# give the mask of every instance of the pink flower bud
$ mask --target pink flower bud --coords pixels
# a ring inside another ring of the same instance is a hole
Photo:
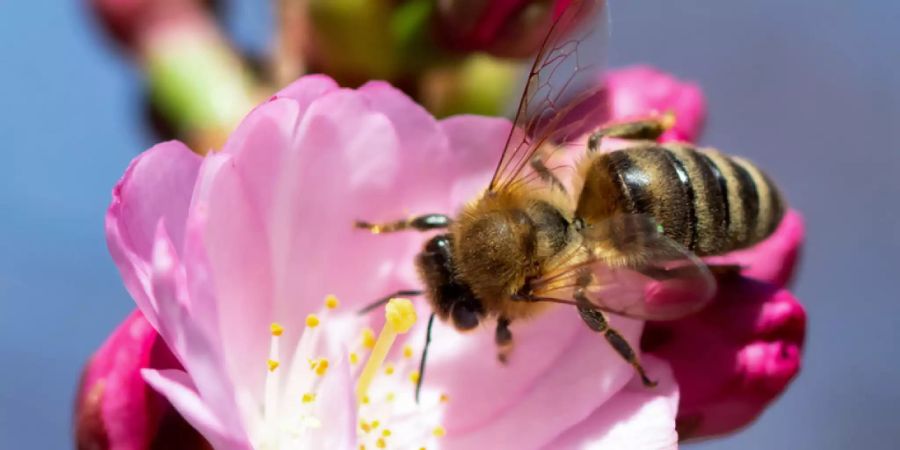
[[[195,14],[205,8],[212,8],[217,0],[88,0],[94,12],[99,18],[101,23],[115,40],[130,48],[134,47],[148,30],[160,24],[182,20]]]
[[[439,28],[439,40],[445,46],[455,50],[472,51],[486,51],[497,56],[524,58],[534,54],[539,48],[549,28],[555,13],[562,10],[569,0],[544,1],[528,0],[451,0],[438,2],[437,16]]]
[[[154,329],[139,311],[135,311],[125,319],[89,361],[83,373],[76,404],[74,429],[77,448],[87,450],[204,449],[209,447],[198,433],[191,428],[166,400],[147,385],[143,379],[140,370],[144,368],[177,368],[181,367]]]

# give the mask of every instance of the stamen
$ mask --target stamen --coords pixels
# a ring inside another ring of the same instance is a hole
[[[388,402],[392,402],[395,400],[396,394],[393,392],[388,392],[386,396],[386,401]]]
[[[395,370],[393,366],[394,365],[388,364],[385,368],[385,374],[387,375],[391,375],[393,374]]]
[[[349,362],[353,365],[357,364],[359,360],[359,359],[358,355],[354,352],[351,352],[349,356]]]
[[[386,323],[373,347],[372,352],[358,380],[356,393],[358,399],[362,399],[366,394],[371,383],[378,369],[383,363],[390,348],[398,335],[408,332],[416,320],[416,313],[412,302],[407,299],[391,299],[385,307]]]
[[[309,314],[306,319],[306,323],[307,327],[312,328],[314,328],[319,325],[320,321],[320,319],[314,314]]]
[[[324,376],[329,366],[329,362],[328,359],[323,357],[318,360],[315,365],[315,373],[319,376]]]
[[[446,431],[444,427],[440,425],[438,425],[433,429],[432,434],[436,437],[440,438],[446,435]]]
[[[392,433],[391,432],[389,429],[385,428],[382,432],[382,436],[384,437],[388,437],[391,436]]]
[[[302,402],[305,403],[311,403],[315,401],[316,395],[313,393],[305,393],[302,398]]]
[[[370,424],[371,424],[372,429],[377,429],[380,424],[381,423],[377,420],[373,420]]]
[[[384,438],[378,438],[376,442],[376,447],[382,449],[386,448],[386,440],[385,442]]]
[[[278,368],[280,364],[279,362],[272,359],[267,359],[267,364],[269,372],[273,372]]]
[[[361,420],[360,423],[360,427],[365,433],[369,433],[372,429],[371,425],[367,422],[363,420]]]
[[[331,294],[330,294],[326,296],[325,303],[326,308],[333,310],[339,307],[340,303],[335,295]]]
[[[441,403],[446,403],[449,401],[449,397],[446,393],[442,393],[440,396],[440,399],[439,399]]]
[[[280,336],[282,335],[284,330],[282,326],[280,324],[276,323],[272,323],[270,326],[270,331],[272,336]]]
[[[373,329],[367,327],[367,328],[363,329],[362,341],[364,347],[370,350],[374,348],[376,341]]]
[[[412,371],[409,375],[409,377],[410,381],[414,384],[418,383],[420,375],[418,371]]]
[[[403,349],[403,354],[404,358],[411,359],[414,355],[413,348],[409,345],[405,345]]]

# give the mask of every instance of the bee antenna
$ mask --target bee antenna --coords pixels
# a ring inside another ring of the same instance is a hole
[[[398,291],[378,299],[369,304],[358,311],[357,312],[358,315],[362,315],[388,303],[392,298],[408,296],[418,296],[423,294],[424,292],[420,290],[398,290]]]
[[[415,400],[418,405],[419,402],[420,393],[424,378],[425,372],[425,367],[428,351],[431,341],[433,322],[434,324],[435,315],[433,312],[429,317],[426,333],[426,339],[421,356],[419,364],[419,375],[416,383],[415,396]]]

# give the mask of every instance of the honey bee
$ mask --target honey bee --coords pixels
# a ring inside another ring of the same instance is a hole
[[[752,245],[772,234],[786,210],[778,189],[762,171],[746,160],[684,143],[657,143],[657,139],[673,122],[670,114],[619,123],[609,123],[600,80],[607,8],[603,0],[575,0],[556,18],[533,65],[509,137],[490,183],[481,195],[463,207],[457,215],[429,214],[383,224],[359,222],[355,226],[379,233],[403,230],[447,230],[429,239],[415,260],[425,291],[400,291],[375,302],[366,312],[396,295],[425,294],[432,308],[420,369],[419,383],[423,378],[431,327],[436,316],[461,331],[473,330],[486,320],[496,320],[495,338],[500,362],[507,361],[513,340],[510,323],[535,316],[552,303],[572,304],[590,329],[602,335],[619,355],[633,367],[646,386],[656,385],[646,374],[632,346],[606,320],[609,313],[649,320],[673,320],[703,309],[716,290],[714,271],[729,268],[708,266],[699,257],[717,255]],[[590,134],[572,182],[564,183],[557,175],[559,170],[548,163],[569,141]],[[619,139],[625,146],[612,151],[600,148],[607,138]],[[606,123],[591,133],[590,126]]]

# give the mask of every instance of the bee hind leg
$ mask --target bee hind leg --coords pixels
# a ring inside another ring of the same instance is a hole
[[[377,224],[364,221],[357,221],[353,224],[356,228],[367,229],[373,234],[377,234],[400,231],[410,229],[421,231],[426,231],[446,228],[451,224],[452,220],[449,216],[442,214],[426,214],[422,215],[390,222]]]
[[[631,140],[647,140],[654,141],[674,125],[675,118],[673,113],[666,113],[646,119],[615,123],[604,127],[596,131],[589,137],[588,144],[589,151],[593,152],[599,149],[602,139],[607,137]]]
[[[632,366],[640,377],[645,387],[655,387],[658,383],[652,380],[648,377],[635,352],[625,338],[617,331],[610,327],[604,313],[593,307],[584,295],[581,290],[575,292],[575,298],[578,304],[577,307],[580,315],[589,328],[596,332],[601,333],[616,352]]]
[[[513,340],[511,331],[509,328],[510,320],[504,317],[500,317],[497,322],[497,326],[495,332],[495,342],[498,348],[497,358],[502,364],[506,364],[513,347]]]

